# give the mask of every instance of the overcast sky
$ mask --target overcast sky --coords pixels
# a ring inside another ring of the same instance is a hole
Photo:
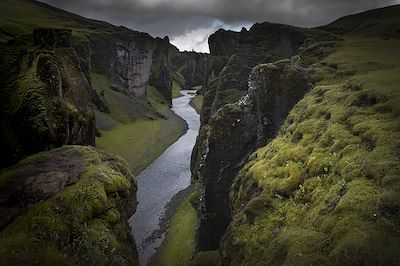
[[[319,26],[330,22],[342,16],[388,5],[400,4],[400,0],[41,0],[49,4],[87,17],[106,21],[116,25],[123,25],[132,29],[147,32],[153,36],[163,37],[168,35],[171,42],[181,50],[194,50],[200,52],[208,52],[207,37],[219,28],[239,30],[243,27],[249,28],[253,23],[268,21],[306,27]]]

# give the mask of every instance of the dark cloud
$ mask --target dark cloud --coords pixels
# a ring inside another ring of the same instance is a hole
[[[117,25],[123,25],[133,29],[147,32],[154,36],[162,36],[169,35],[171,39],[181,38],[186,34],[196,31],[204,33],[208,30],[199,31],[199,29],[213,29],[218,22],[229,28],[233,25],[246,24],[267,21],[309,27],[326,24],[342,16],[383,6],[400,3],[400,0],[84,0],[42,0],[47,3],[87,17],[107,21]]]

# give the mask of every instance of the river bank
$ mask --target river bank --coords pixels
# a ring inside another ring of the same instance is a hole
[[[186,188],[190,185],[191,176],[190,169],[190,155],[198,133],[199,125],[199,116],[189,103],[195,94],[191,91],[182,91],[183,96],[173,100],[173,106],[172,110],[186,121],[188,125],[188,131],[172,145],[165,150],[166,151],[137,176],[138,184],[138,208],[134,216],[129,220],[138,249],[140,261],[141,265],[146,265],[147,261],[152,257],[162,242],[165,236],[165,230],[160,230],[166,211],[166,207],[173,197],[180,191]]]

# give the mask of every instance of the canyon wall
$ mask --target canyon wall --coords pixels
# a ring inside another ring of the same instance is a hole
[[[297,53],[308,37],[314,34],[322,38],[330,38],[329,34],[321,34],[313,30],[308,31],[293,27],[276,24],[265,23],[254,25],[249,31],[235,32],[220,30],[209,37],[210,50],[215,53],[210,56],[210,70],[215,67],[215,71],[208,71],[208,76],[205,76],[204,101],[201,114],[201,128],[199,136],[192,158],[192,169],[194,178],[200,181],[202,188],[200,194],[201,203],[198,209],[199,219],[199,227],[197,239],[197,246],[199,250],[216,249],[222,236],[231,220],[231,212],[229,206],[229,191],[235,176],[248,157],[254,150],[274,137],[294,104],[302,97],[311,86],[311,82],[307,69],[301,65],[301,60],[285,60],[271,63],[279,59],[289,58]],[[226,62],[225,66],[221,69],[222,62]],[[269,64],[259,65],[264,62]]]

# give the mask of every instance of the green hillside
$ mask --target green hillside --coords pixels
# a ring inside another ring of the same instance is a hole
[[[251,155],[249,161],[236,178],[231,194],[235,215],[222,243],[222,253],[228,263],[243,265],[258,265],[261,261],[267,265],[347,265],[351,264],[374,265],[397,265],[400,261],[399,253],[400,243],[399,227],[400,211],[400,86],[400,39],[398,34],[400,27],[400,5],[342,18],[320,29],[337,33],[343,40],[335,42],[333,52],[324,58],[310,58],[312,47],[305,48],[301,54],[305,59],[315,63],[309,66],[318,82],[291,111],[277,137],[266,146],[259,149]],[[261,194],[253,196],[254,184],[262,190]]]

